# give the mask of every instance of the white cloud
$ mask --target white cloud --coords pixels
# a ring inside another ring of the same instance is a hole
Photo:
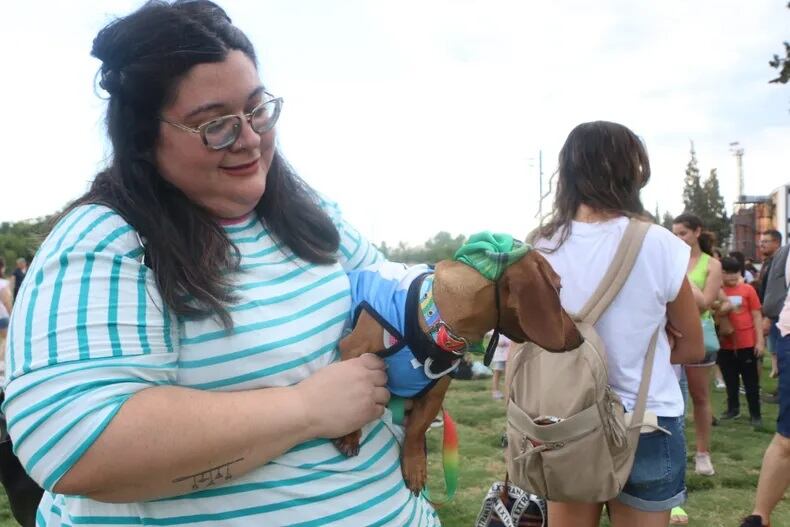
[[[349,219],[374,240],[421,242],[440,230],[466,234],[479,229],[507,230],[521,236],[533,225],[537,204],[537,156],[542,148],[545,180],[555,168],[557,154],[570,128],[585,120],[602,119],[624,122],[645,139],[651,158],[654,178],[643,194],[645,206],[679,213],[690,139],[694,139],[703,175],[716,166],[728,201],[735,196],[735,162],[727,148],[736,139],[745,147],[746,192],[763,194],[790,179],[790,99],[787,87],[766,84],[773,74],[766,61],[781,48],[790,12],[774,0],[741,3],[720,1],[635,3],[626,1],[547,3],[464,0],[384,2],[283,1],[222,3],[236,23],[248,33],[258,50],[264,81],[286,100],[279,136],[282,148],[304,178],[342,205]],[[102,160],[101,104],[90,91],[97,62],[88,58],[91,40],[110,12],[123,15],[135,2],[120,1],[95,4],[84,2],[58,7],[58,23],[40,25],[35,6],[15,7],[16,30],[1,43],[7,48],[15,41],[35,42],[6,67],[14,76],[14,88],[0,88],[4,100],[18,101],[11,110],[24,125],[20,131],[0,130],[1,143],[15,145],[7,173],[12,174],[13,196],[0,195],[0,219],[17,219],[48,213],[80,193]],[[59,113],[69,121],[69,133],[43,132],[38,121],[23,116],[34,114],[53,96],[67,104]],[[40,167],[42,157],[53,164]]]

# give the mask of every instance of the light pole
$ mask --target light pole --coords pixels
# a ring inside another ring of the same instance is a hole
[[[737,141],[730,143],[730,152],[736,157],[738,184],[738,201],[743,201],[744,191],[744,185],[743,164],[742,159],[744,154],[744,150]]]

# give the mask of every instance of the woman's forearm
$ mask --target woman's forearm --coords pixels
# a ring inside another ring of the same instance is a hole
[[[278,388],[233,392],[210,392],[178,387],[153,387],[139,392],[129,399],[92,446],[55,486],[55,492],[84,495],[100,501],[117,502],[134,502],[192,492],[219,478],[223,482],[233,479],[282,454],[297,444],[315,436],[295,388]]]

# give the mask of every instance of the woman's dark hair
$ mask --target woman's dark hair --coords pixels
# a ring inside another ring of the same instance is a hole
[[[735,257],[731,253],[730,255],[721,259],[722,271],[726,273],[735,273],[742,274],[743,270],[742,263]]]
[[[151,0],[133,13],[111,23],[100,31],[93,42],[92,55],[102,61],[99,84],[109,95],[106,120],[113,151],[110,166],[98,174],[88,192],[62,213],[86,203],[104,204],[121,214],[145,240],[147,257],[164,300],[179,315],[203,317],[217,315],[228,329],[232,323],[226,306],[235,300],[229,272],[239,270],[239,252],[209,212],[191,201],[177,188],[162,178],[155,163],[155,146],[159,137],[161,110],[174,100],[180,80],[197,64],[222,62],[231,50],[240,50],[257,65],[254,47],[218,5],[206,0],[178,1],[171,3]],[[276,150],[267,175],[266,189],[255,210],[275,238],[304,260],[321,264],[333,263],[339,243],[339,233],[327,213],[322,209],[314,192],[298,176]]]
[[[713,256],[713,252],[715,243],[715,235],[711,232],[705,230],[702,220],[696,215],[692,213],[686,212],[673,219],[673,224],[681,224],[693,231],[700,229],[700,234],[698,238],[698,242],[702,251],[707,254]]]
[[[604,121],[596,121],[578,125],[570,133],[559,154],[558,181],[553,210],[548,222],[540,226],[536,232],[539,237],[549,238],[562,229],[562,237],[552,250],[558,249],[570,235],[571,223],[580,205],[584,204],[599,212],[630,217],[647,218],[640,196],[641,189],[648,183],[650,176],[650,165],[645,147],[639,138],[629,129],[621,124]]]

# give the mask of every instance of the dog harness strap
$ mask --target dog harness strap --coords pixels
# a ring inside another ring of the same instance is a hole
[[[416,278],[409,287],[406,303],[405,326],[405,337],[407,345],[416,359],[424,365],[428,357],[432,357],[432,372],[443,372],[452,367],[453,363],[457,361],[457,356],[442,349],[421,330],[418,318],[420,310],[419,303],[419,294],[423,280],[432,273],[424,273]]]
[[[500,299],[499,295],[498,282],[494,282],[495,307],[497,316],[494,331],[486,349],[484,357],[484,364],[487,368],[492,361],[495,350],[497,346],[500,334],[499,325],[500,327]]]

